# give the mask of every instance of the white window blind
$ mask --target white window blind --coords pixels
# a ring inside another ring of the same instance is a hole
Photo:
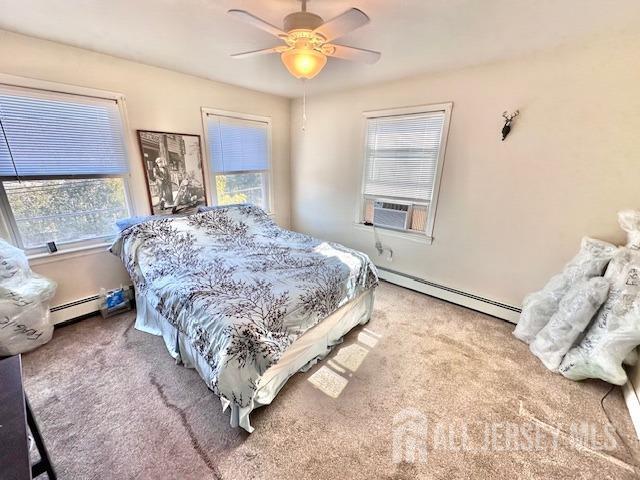
[[[364,189],[364,194],[368,196],[406,199],[431,203],[437,171],[445,119],[445,110],[432,112],[367,118],[366,145],[366,159]]]
[[[265,122],[208,114],[207,119],[207,131],[210,147],[211,166],[216,174],[233,173],[256,171],[266,171],[269,167],[269,148],[268,144],[269,132],[269,124]]]
[[[257,205],[267,211],[271,211],[270,203],[270,135],[271,123],[269,118],[250,115],[227,113],[203,108],[203,115],[206,131],[207,148],[210,168],[215,185],[216,203],[222,205],[245,203]]]
[[[0,180],[61,178],[78,176],[87,177],[118,176],[127,173],[128,167],[121,117],[117,102],[113,100],[0,85],[0,116],[4,133],[0,129]]]

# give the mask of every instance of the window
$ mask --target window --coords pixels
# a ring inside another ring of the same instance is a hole
[[[432,236],[438,191],[451,108],[451,104],[430,106],[365,113],[366,120],[365,164],[363,186],[363,206],[360,217],[365,224],[372,224],[377,207],[383,208],[385,212],[395,211],[407,216],[405,221],[400,223],[400,229]]]
[[[209,163],[214,181],[215,203],[221,205],[248,203],[257,205],[270,212],[270,119],[266,118],[239,115],[211,110],[203,109],[203,115],[206,133]]]
[[[47,242],[56,242],[59,249],[107,241],[116,234],[115,219],[128,216],[125,176],[129,173],[121,114],[117,100],[53,92],[42,90],[0,85],[0,205],[17,245],[32,252],[43,250]]]

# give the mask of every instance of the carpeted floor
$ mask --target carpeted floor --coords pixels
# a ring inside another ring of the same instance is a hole
[[[330,356],[306,373],[294,375],[272,404],[253,413],[254,434],[229,427],[229,418],[195,372],[174,364],[160,338],[133,330],[133,313],[105,320],[95,317],[57,330],[51,343],[24,357],[26,388],[61,479],[355,479],[603,478],[620,479],[635,478],[632,466],[640,451],[619,387],[613,390],[603,405],[627,445],[614,434],[599,403],[610,387],[602,382],[575,383],[547,371],[511,333],[513,326],[502,321],[383,282],[378,290],[373,317],[368,326],[356,328]],[[394,429],[394,417],[406,420]]]

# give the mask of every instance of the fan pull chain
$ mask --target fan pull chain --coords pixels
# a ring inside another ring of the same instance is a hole
[[[306,80],[304,79],[302,80],[303,84],[303,103],[302,124],[302,131],[305,132],[306,130],[306,124],[307,120],[306,113]]]

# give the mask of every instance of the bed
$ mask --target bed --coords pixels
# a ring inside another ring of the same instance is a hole
[[[111,251],[121,258],[136,288],[136,329],[162,337],[170,354],[186,367],[195,368],[209,388],[220,398],[223,408],[231,410],[231,425],[253,432],[249,415],[256,408],[271,403],[286,381],[297,372],[306,370],[323,357],[354,327],[369,320],[378,279],[374,265],[366,255],[338,244],[323,241],[278,227],[262,209],[250,205],[215,208],[189,216],[153,219],[125,228],[111,247]]]

